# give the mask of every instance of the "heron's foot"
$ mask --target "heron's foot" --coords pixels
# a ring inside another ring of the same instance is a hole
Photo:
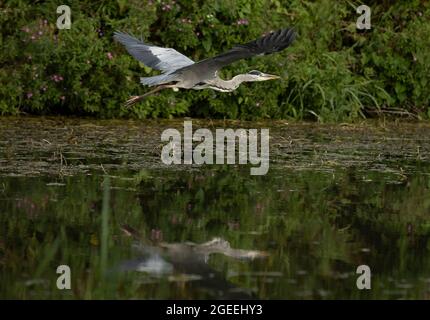
[[[132,96],[125,102],[124,106],[126,107],[130,107],[135,104],[139,101],[141,100],[141,96]]]

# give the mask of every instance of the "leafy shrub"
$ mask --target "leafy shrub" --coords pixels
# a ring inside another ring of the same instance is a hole
[[[430,7],[427,1],[396,2],[392,4],[368,1],[372,11],[372,30],[364,32],[357,31],[355,25],[358,15],[354,9],[360,4],[347,1],[322,0],[316,2],[299,0],[285,1],[246,0],[230,1],[176,1],[172,0],[142,1],[63,1],[72,10],[72,29],[59,31],[56,26],[58,2],[52,0],[31,3],[17,0],[5,1],[0,18],[1,29],[0,76],[0,114],[13,114],[20,113],[89,115],[99,117],[168,117],[183,116],[250,119],[275,118],[316,119],[320,121],[340,121],[389,112],[412,113],[422,117],[430,117],[429,101],[430,35]],[[237,44],[257,38],[264,32],[293,25],[300,35],[291,48],[279,54],[238,62],[222,70],[222,76],[227,78],[254,69],[281,75],[284,80],[244,84],[235,92],[226,94],[207,90],[174,92],[166,90],[129,109],[122,104],[130,95],[141,94],[146,90],[139,83],[139,77],[158,74],[134,59],[118,44],[111,39],[115,30],[127,31],[142,37],[151,43],[174,48],[196,60],[212,56]]]

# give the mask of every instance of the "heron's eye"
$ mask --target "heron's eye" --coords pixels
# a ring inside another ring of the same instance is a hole
[[[259,76],[257,75],[261,75],[261,72],[256,70],[253,70],[249,72],[249,74]]]

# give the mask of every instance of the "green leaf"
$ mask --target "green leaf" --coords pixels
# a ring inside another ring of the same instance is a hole
[[[209,52],[210,51],[212,46],[212,42],[211,37],[208,36],[208,37],[203,40],[202,43],[203,46],[206,52]]]

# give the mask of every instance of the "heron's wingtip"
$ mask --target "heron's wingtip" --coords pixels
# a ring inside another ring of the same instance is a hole
[[[116,30],[114,33],[113,37],[115,41],[125,44],[130,41],[138,41],[138,39],[136,39],[130,34],[129,33]]]
[[[123,33],[120,31],[116,30],[115,32],[114,30],[113,37],[114,40],[119,42],[121,37],[122,37]]]

